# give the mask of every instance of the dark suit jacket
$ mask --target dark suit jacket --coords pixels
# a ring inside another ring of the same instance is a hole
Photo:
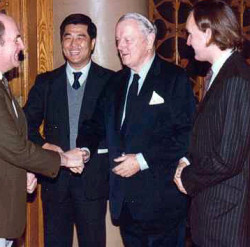
[[[69,121],[67,87],[66,68],[66,64],[53,71],[42,74],[37,77],[34,85],[29,94],[28,100],[24,108],[25,113],[27,118],[29,134],[29,139],[42,146],[46,142],[58,145],[65,151],[70,150]],[[93,158],[86,166],[86,168],[81,176],[83,180],[83,185],[85,196],[90,199],[94,199],[103,197],[107,197],[108,191],[108,154],[97,154],[96,151]],[[92,62],[86,83],[79,119],[79,127],[84,120],[91,118],[93,112],[96,104],[96,101],[113,71],[105,69],[98,65]],[[60,200],[60,188],[66,188],[70,177],[69,170],[61,169],[59,176],[54,181],[44,178],[42,181],[42,196],[43,200]],[[39,127],[44,119],[44,138],[39,134]],[[106,148],[105,143],[101,143],[98,148]]]
[[[185,216],[186,198],[178,191],[173,183],[173,177],[178,161],[186,152],[189,140],[189,136],[192,126],[192,114],[194,110],[194,99],[188,78],[182,69],[172,64],[165,62],[156,56],[145,80],[133,109],[133,122],[129,123],[125,136],[121,139],[120,130],[121,122],[128,82],[130,75],[130,71],[127,67],[116,74],[101,98],[92,121],[85,122],[79,132],[77,143],[78,146],[86,146],[95,151],[99,138],[106,135],[109,150],[110,160],[110,170],[116,165],[113,161],[115,157],[120,156],[122,152],[135,154],[142,153],[150,168],[140,172],[129,178],[123,178],[110,171],[110,194],[111,212],[113,219],[119,218],[123,202],[126,201],[134,218],[147,220],[162,219],[166,225],[166,217],[169,224],[173,227],[180,217]],[[160,104],[149,105],[154,92],[164,99],[164,103]]]
[[[19,237],[23,234],[25,226],[26,218],[26,170],[34,172],[40,173],[46,176],[55,177],[58,173],[60,162],[60,158],[58,154],[54,152],[44,150],[27,140],[27,127],[25,117],[22,110],[15,100],[15,104],[19,118],[16,117],[10,97],[3,85],[2,81],[0,79],[0,141],[0,194],[0,238],[15,238]]]
[[[236,247],[249,246],[249,236],[246,231],[249,226],[250,219],[246,217],[249,212],[249,173],[250,151],[250,69],[239,54],[235,52],[225,63],[218,74],[200,106],[196,116],[190,149],[190,155],[191,165],[184,169],[182,175],[182,182],[189,195],[193,196],[191,211],[191,219],[192,235],[195,242],[200,246],[209,246],[214,247],[229,246]]]

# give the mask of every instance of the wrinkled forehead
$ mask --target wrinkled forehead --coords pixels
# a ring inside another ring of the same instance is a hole
[[[121,33],[131,33],[137,35],[144,35],[144,32],[143,32],[141,27],[139,21],[132,19],[126,19],[117,23],[115,31],[116,31],[116,34]]]

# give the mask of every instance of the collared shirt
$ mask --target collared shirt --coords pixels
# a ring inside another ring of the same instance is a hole
[[[3,76],[2,72],[0,70],[0,80],[2,80]]]
[[[155,57],[155,53],[154,56],[143,66],[138,74],[140,77],[139,81],[138,82],[138,94],[139,94],[144,82],[146,77]],[[138,153],[137,155],[136,153],[136,158],[139,164],[140,168],[140,170],[144,170],[149,168],[147,163],[142,153]],[[125,99],[123,114],[122,121],[121,125],[122,125],[125,118],[125,112],[127,101],[128,92],[130,87],[132,83],[133,77],[136,72],[131,69],[130,77],[126,94],[126,101]]]
[[[213,72],[213,73],[208,89],[210,88],[214,80],[218,74],[221,68],[226,61],[231,55],[233,52],[233,50],[231,49],[227,49],[218,60],[214,62],[211,68]]]
[[[140,77],[139,81],[138,82],[138,94],[139,94],[144,82],[150,68],[152,64],[155,57],[155,54],[141,69],[139,73],[137,73],[131,69],[130,77],[126,94],[126,99],[124,105],[122,120],[121,125],[123,124],[125,117],[125,111],[127,102],[127,98],[130,86],[131,86],[133,79],[134,74],[138,74]]]
[[[67,61],[66,70],[67,78],[71,86],[73,85],[74,81],[74,77],[73,73],[76,72],[82,72],[82,74],[80,78],[79,79],[80,86],[82,86],[85,81],[86,81],[89,71],[91,64],[91,60],[90,60],[87,65],[82,68],[83,69],[77,70],[71,67],[69,63]]]

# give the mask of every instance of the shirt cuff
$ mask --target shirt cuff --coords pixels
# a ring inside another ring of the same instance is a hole
[[[182,157],[179,161],[179,163],[182,162],[186,163],[187,167],[188,166],[190,165],[190,161],[185,157]]]
[[[136,158],[139,164],[140,168],[141,172],[142,171],[149,168],[149,167],[145,159],[144,158],[142,153],[138,153],[137,155],[136,153]]]
[[[90,160],[90,154],[91,156],[90,150],[86,147],[81,147],[83,148],[79,148],[81,149],[79,150],[86,151],[89,153],[89,158],[85,161],[83,162],[86,163]]]

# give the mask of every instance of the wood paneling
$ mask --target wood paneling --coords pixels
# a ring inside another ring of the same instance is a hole
[[[27,99],[27,95],[29,90],[32,86],[34,82],[35,78],[38,73],[44,72],[53,69],[53,0],[38,0],[34,1],[26,0],[26,16],[29,21],[27,24],[27,30],[26,30],[28,37],[27,36],[29,51],[29,61],[28,59],[29,67],[29,74],[28,83],[27,87],[25,91],[26,95],[25,99]],[[44,247],[43,228],[43,216],[42,211],[41,192],[41,188],[42,187],[38,186],[37,195],[33,195],[31,200],[28,204],[28,211],[25,244],[26,247],[34,247],[32,246],[40,247]],[[32,23],[32,26],[29,24]]]
[[[38,34],[38,73],[44,72],[53,68],[53,0],[37,0],[38,2],[37,14],[38,24],[37,22]]]

